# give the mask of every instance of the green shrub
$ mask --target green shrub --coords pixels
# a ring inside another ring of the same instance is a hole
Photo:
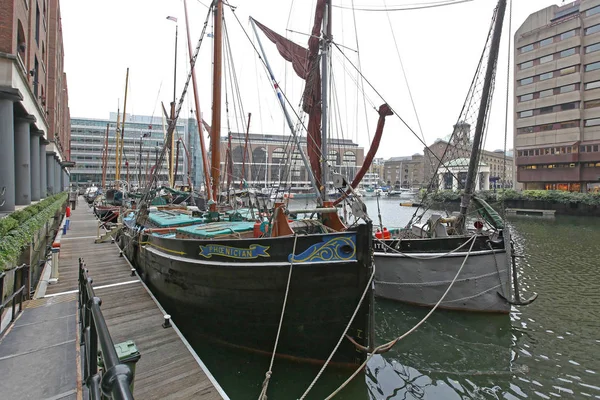
[[[594,206],[600,206],[600,193],[587,193],[544,190],[531,190],[517,191],[510,189],[490,191],[481,191],[477,193],[478,196],[491,203],[512,200],[540,201],[559,204],[582,204]],[[425,202],[439,203],[460,201],[461,192],[447,191],[441,191],[425,195]]]
[[[0,271],[4,270],[6,265],[16,261],[21,253],[22,249],[30,243],[35,232],[39,230],[58,210],[60,210],[66,201],[67,197],[67,193],[61,193],[45,199],[37,204],[28,207],[22,210],[16,211],[0,221]]]

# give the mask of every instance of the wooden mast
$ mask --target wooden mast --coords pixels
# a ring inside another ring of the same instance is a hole
[[[469,165],[465,186],[465,191],[461,201],[460,216],[460,227],[465,231],[466,216],[471,197],[476,188],[474,187],[476,182],[475,175],[477,173],[480,156],[480,150],[482,138],[484,132],[489,103],[491,100],[491,90],[497,62],[500,44],[503,23],[506,7],[506,0],[499,0],[497,8],[497,12],[487,65],[484,82],[481,95],[482,97],[477,119]]]
[[[118,154],[117,164],[116,181],[117,188],[119,188],[120,172],[121,165],[121,161],[123,156],[124,148],[124,136],[126,117],[126,108],[127,100],[128,84],[129,68],[127,68],[126,77],[125,92],[124,105],[123,120],[121,125],[120,138],[120,142]],[[119,125],[119,123],[116,124]]]
[[[190,67],[191,68],[195,107],[195,114],[196,118],[202,158],[203,169],[205,184],[207,199],[213,199],[212,190],[210,183],[210,173],[204,137],[202,131],[202,125],[198,92],[195,70],[195,65]],[[187,0],[184,0],[184,8],[186,25],[188,44],[188,50],[191,63],[193,56],[188,19],[187,4]]]
[[[211,129],[211,173],[213,197],[213,202],[210,206],[210,211],[214,212],[217,211],[217,206],[216,201],[218,197],[220,176],[220,141],[221,119],[221,98],[222,56],[222,17],[223,7],[222,0],[217,0],[214,12],[214,50],[213,89],[213,109]]]
[[[110,124],[108,122],[107,124],[105,138],[103,151],[102,164],[102,188],[104,192],[106,188],[106,171],[108,159],[108,142],[109,128]]]
[[[119,166],[120,142],[120,108],[118,107],[115,136],[116,140],[115,164],[115,182],[118,178],[119,170]]]
[[[243,189],[243,184],[245,177],[245,165],[246,157],[248,150],[249,132],[251,117],[251,113],[248,113],[247,127],[245,137],[244,147],[242,161],[242,167],[240,185],[240,189]]]

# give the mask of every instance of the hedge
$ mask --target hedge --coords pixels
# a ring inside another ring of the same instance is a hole
[[[517,191],[510,189],[505,190],[498,190],[497,192],[489,191],[484,191],[478,192],[478,195],[488,202],[499,202],[507,200],[518,200],[541,201],[550,203],[567,204],[580,204],[600,206],[600,193],[587,193],[544,190],[531,190]],[[453,191],[439,191],[439,192],[427,194],[424,198],[428,202],[434,202],[438,203],[460,201],[461,192]]]
[[[49,197],[35,204],[14,212],[8,216],[0,220],[0,271],[4,270],[8,264],[16,262],[23,249],[30,243],[35,232],[39,230],[66,202],[68,193],[59,193],[59,194]]]

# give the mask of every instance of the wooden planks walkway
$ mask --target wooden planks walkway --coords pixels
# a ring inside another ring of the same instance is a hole
[[[164,312],[146,287],[137,276],[131,276],[131,266],[124,257],[120,257],[118,247],[112,243],[97,244],[93,243],[97,233],[97,222],[90,208],[80,199],[78,206],[71,214],[70,230],[62,237],[59,270],[59,283],[50,285],[46,293],[46,297],[68,296],[78,288],[78,258],[83,257],[89,270],[89,276],[93,278],[96,295],[102,299],[102,311],[115,344],[128,340],[134,341],[141,355],[136,367],[134,390],[134,397],[141,399],[229,399],[175,326],[165,329],[162,326]]]

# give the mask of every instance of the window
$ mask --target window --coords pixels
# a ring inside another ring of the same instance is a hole
[[[569,122],[564,122],[560,123],[558,129],[564,129],[575,128],[579,128],[579,121],[567,121]]]
[[[593,71],[599,69],[600,69],[600,62],[596,62],[594,63],[588,64],[585,66],[585,70],[586,72]]]
[[[543,98],[545,97],[552,96],[554,93],[553,89],[549,89],[547,90],[541,91],[539,94],[539,98]]]
[[[531,94],[526,94],[519,97],[519,100],[520,102],[532,100],[534,96],[533,93],[529,93]]]
[[[528,111],[523,111],[519,113],[519,118],[531,117],[533,114],[533,110],[526,110]]]
[[[553,43],[553,37],[549,37],[551,38],[547,38],[540,41],[540,47],[542,47]]]
[[[543,64],[548,62],[553,61],[554,55],[552,54],[540,58],[540,64]]]
[[[520,68],[521,70],[529,68],[533,66],[533,61],[527,61],[529,62],[525,62],[521,64],[520,63]]]
[[[540,126],[540,131],[546,131],[553,130],[554,126],[553,124],[545,124]]]
[[[600,118],[593,118],[595,119],[591,119],[585,120],[585,127],[596,126],[600,125]]]
[[[570,67],[564,68],[560,70],[560,74],[561,76],[573,73],[577,71],[577,70],[576,66],[572,66]]]
[[[585,35],[589,35],[598,32],[600,32],[600,24],[596,25],[594,25],[585,29]]]
[[[38,96],[38,82],[39,84],[38,77],[39,64],[38,61],[37,56],[35,56],[34,63],[33,89],[36,100]]]
[[[560,40],[565,40],[574,36],[575,36],[575,30],[573,30],[565,32],[560,35]]]
[[[571,92],[575,90],[575,84],[570,84],[572,85],[563,86],[559,88],[559,93],[561,94]]]
[[[573,102],[571,103],[567,103],[563,104],[560,106],[560,110],[563,111],[572,110],[578,108],[578,102]]]
[[[526,85],[533,83],[533,77],[529,77],[520,80],[519,83],[521,86]]]
[[[576,48],[569,48],[571,49],[567,49],[560,52],[560,58],[562,58],[570,56],[576,54]]]
[[[539,75],[539,79],[541,81],[551,79],[553,76],[553,72],[550,72]]]
[[[585,109],[594,108],[600,107],[600,99],[596,99],[598,100],[593,100],[585,102]]]
[[[585,84],[585,90],[589,90],[597,88],[600,88],[600,81],[592,81],[594,82],[589,82]]]
[[[587,17],[600,13],[600,6],[595,6],[597,7],[594,7],[585,11],[585,17]]]
[[[554,111],[554,107],[553,106],[550,106],[546,107],[540,108],[539,113],[542,114],[552,113]]]
[[[520,53],[525,53],[533,50],[534,49],[534,45],[533,44],[529,44],[529,45],[524,46],[520,48]]]
[[[600,43],[596,43],[585,47],[585,52],[586,54],[598,51],[599,49],[600,51]]]
[[[524,127],[522,128],[518,128],[517,131],[518,134],[533,133],[534,131],[534,127]]]
[[[39,7],[36,3],[36,16],[35,35],[36,43],[39,45],[40,17],[40,12]]]

